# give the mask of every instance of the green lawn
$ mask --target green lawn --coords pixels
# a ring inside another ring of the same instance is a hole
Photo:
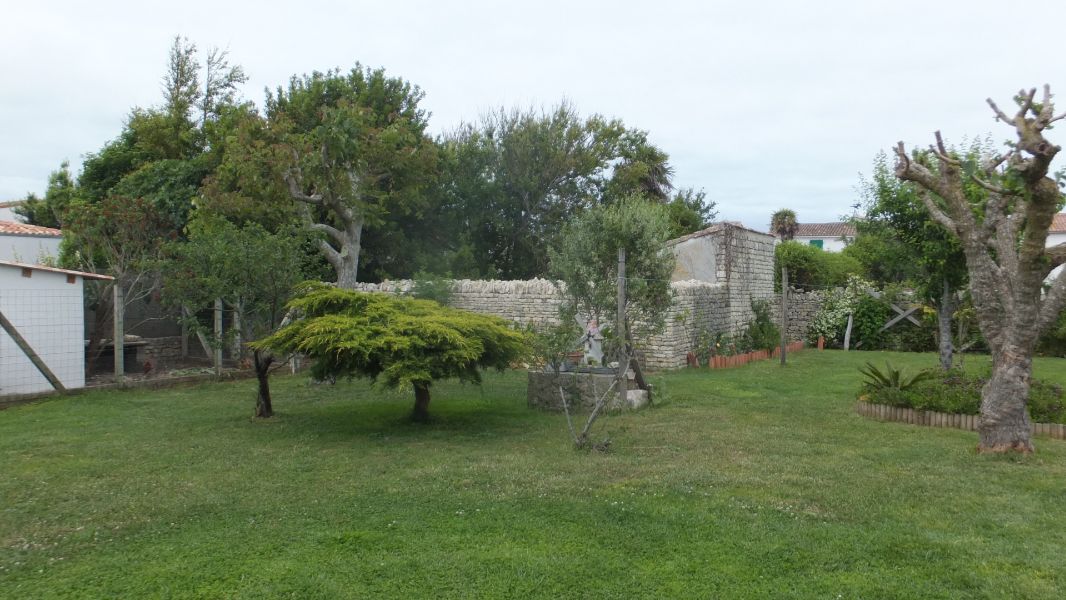
[[[614,442],[611,454],[581,453],[570,449],[563,417],[526,409],[524,372],[490,376],[481,388],[448,384],[434,387],[433,424],[407,424],[411,398],[372,390],[360,382],[311,387],[303,378],[277,379],[275,390],[276,419],[252,421],[254,380],[171,390],[94,393],[0,410],[0,598],[77,597],[331,598],[336,597],[624,597],[1061,598],[1066,596],[1066,442],[1037,438],[1037,455],[1022,458],[975,455],[975,433],[864,420],[853,412],[859,365],[869,359],[932,367],[934,356],[804,351],[785,369],[769,361],[727,371],[689,370],[657,378],[662,402],[639,413],[611,416],[602,422]],[[1066,383],[1066,360],[1041,359],[1036,374]]]

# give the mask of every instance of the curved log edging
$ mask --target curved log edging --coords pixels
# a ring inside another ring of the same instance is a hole
[[[879,420],[897,422],[932,427],[953,428],[971,431],[977,431],[978,415],[969,415],[919,410],[866,402],[860,400],[856,406],[856,412],[862,416]],[[1066,440],[1066,425],[1054,423],[1032,423],[1033,434]]]

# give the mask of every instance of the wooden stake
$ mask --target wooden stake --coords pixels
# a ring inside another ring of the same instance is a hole
[[[114,362],[114,377],[116,381],[121,381],[124,376],[124,291],[121,285],[116,281],[113,287],[113,340]]]

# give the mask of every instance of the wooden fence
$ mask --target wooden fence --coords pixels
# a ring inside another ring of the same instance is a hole
[[[856,412],[862,416],[876,419],[931,427],[952,428],[973,431],[977,431],[978,416],[918,410],[860,401],[856,407]],[[1032,423],[1033,435],[1042,435],[1057,439],[1066,439],[1066,424]]]

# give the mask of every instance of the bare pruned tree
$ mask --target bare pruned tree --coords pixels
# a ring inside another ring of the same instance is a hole
[[[1017,137],[1005,153],[979,159],[948,151],[938,130],[929,152],[908,154],[902,141],[896,146],[896,177],[917,184],[922,201],[934,220],[960,239],[966,258],[972,296],[982,332],[991,350],[994,370],[983,391],[979,423],[979,450],[983,452],[1032,452],[1031,425],[1027,410],[1033,354],[1039,335],[1048,329],[1066,305],[1066,274],[1059,274],[1045,292],[1045,280],[1054,268],[1066,262],[1066,243],[1046,248],[1047,234],[1063,197],[1058,183],[1047,173],[1061,147],[1048,141],[1043,135],[1052,123],[1064,118],[1066,114],[1055,115],[1049,86],[1045,85],[1039,103],[1036,88],[1021,92],[1014,98],[1020,108],[1010,116],[988,99],[997,119],[1014,127]],[[965,192],[968,186],[977,186],[987,192],[981,202],[971,202]]]

